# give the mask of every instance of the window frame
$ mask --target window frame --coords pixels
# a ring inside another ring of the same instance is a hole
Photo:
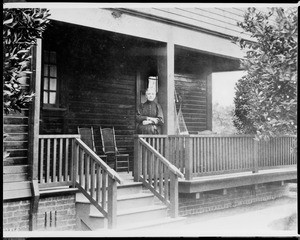
[[[41,99],[42,101],[42,106],[45,108],[59,108],[59,97],[60,87],[58,73],[57,56],[57,52],[53,50],[49,49],[44,49],[42,52],[42,85],[41,83],[42,91]],[[54,90],[50,90],[50,79],[56,79],[56,89]],[[50,68],[51,66],[55,66],[56,70],[56,76],[51,76],[50,71],[51,73]],[[50,101],[50,93],[55,93],[55,103],[49,103]],[[47,91],[48,95],[47,103],[44,102],[44,95]],[[53,62],[49,59],[51,59],[51,53],[55,53],[54,61]],[[49,88],[45,89],[45,80],[47,78],[48,83],[48,87]],[[47,73],[46,75],[45,73],[45,68],[46,64],[48,68]],[[47,55],[47,58],[44,56]]]

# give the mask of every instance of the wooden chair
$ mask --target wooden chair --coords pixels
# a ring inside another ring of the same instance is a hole
[[[80,139],[91,149],[102,159],[106,162],[107,162],[107,155],[99,155],[96,150],[94,138],[94,134],[93,127],[87,128],[83,128],[77,127],[78,131],[79,136],[80,134]]]
[[[115,162],[115,170],[117,171],[120,169],[127,169],[127,172],[129,172],[129,154],[124,154],[120,153],[118,149],[116,143],[114,126],[113,128],[101,128],[100,126],[100,129],[102,144],[104,154],[109,155],[113,155]],[[126,166],[124,166],[124,163],[126,163]],[[121,159],[125,159],[126,160],[121,160]]]

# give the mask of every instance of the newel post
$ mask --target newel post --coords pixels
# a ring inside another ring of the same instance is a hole
[[[171,213],[171,217],[174,218],[178,217],[178,210],[179,206],[178,199],[178,176],[176,174],[172,173],[170,177],[170,195]]]
[[[74,188],[76,187],[76,183],[78,172],[78,154],[79,146],[75,143],[76,141],[76,139],[73,139],[72,142],[72,171],[71,175],[72,187]]]
[[[112,179],[109,175],[108,177],[108,201],[107,205],[108,223],[108,228],[111,229],[116,228],[117,224],[117,183],[115,179]]]
[[[134,173],[133,171],[134,177],[134,181],[137,182],[139,181],[139,176],[141,175],[142,169],[142,163],[141,165],[142,157],[142,150],[140,145],[139,147],[139,137],[140,136],[136,135],[134,137],[134,169],[133,167]]]
[[[185,165],[185,178],[186,180],[190,180],[192,179],[193,169],[193,141],[192,143],[193,139],[189,136],[187,137],[186,138],[186,146]]]

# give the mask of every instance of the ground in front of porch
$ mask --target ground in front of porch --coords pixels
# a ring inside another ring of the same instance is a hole
[[[244,205],[236,207],[199,214],[189,216],[185,222],[185,224],[180,227],[174,228],[163,228],[156,232],[154,228],[150,231],[136,232],[130,232],[130,234],[137,236],[219,236],[297,236],[297,220],[298,216],[297,209],[297,187],[295,183],[290,183],[288,187],[290,189],[285,196],[267,201],[253,203],[248,205]]]

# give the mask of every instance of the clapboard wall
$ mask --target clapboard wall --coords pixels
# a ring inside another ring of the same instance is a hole
[[[192,134],[197,134],[198,131],[206,130],[207,122],[207,88],[206,79],[202,78],[198,75],[184,74],[175,74],[175,86],[176,92],[178,96],[182,102],[181,107],[184,119],[189,133]],[[180,103],[177,103],[177,109],[179,110]]]
[[[8,152],[9,156],[3,159],[3,200],[31,196],[31,192],[29,178],[28,154],[29,128],[29,108],[24,108],[19,112],[11,112],[8,114],[3,113],[3,132],[9,135],[3,140],[3,148]],[[26,81],[21,83],[22,88],[28,89],[29,85],[29,77]]]
[[[133,159],[133,135],[135,134],[136,88],[136,57],[132,57],[128,52],[130,41],[122,36],[111,33],[73,25],[54,22],[51,28],[46,32],[43,43],[43,49],[54,50],[57,52],[59,88],[59,107],[54,109],[41,107],[41,134],[58,134],[62,133],[71,134],[77,133],[77,127],[93,127],[95,131],[95,140],[96,150],[101,154],[102,148],[100,133],[100,127],[115,127],[117,146],[124,149]],[[77,36],[73,39],[71,36]]]
[[[152,8],[139,8],[123,9],[124,11],[131,12],[137,14],[142,14],[145,16],[163,21],[162,18],[169,23],[185,24],[191,27],[195,27],[221,34],[225,34],[229,36],[238,36],[242,37],[246,39],[250,39],[250,35],[247,33],[241,33],[242,29],[237,26],[237,22],[243,21],[246,8],[222,8],[218,7],[202,8],[197,7],[189,8],[182,7],[164,8],[158,8],[154,7]]]
[[[4,114],[3,117],[3,131],[9,135],[4,141],[4,146],[9,154],[9,157],[3,160],[4,166],[9,165],[18,165],[27,164],[27,159],[28,137],[28,108],[24,108],[21,113],[16,112],[12,112],[8,115]]]

